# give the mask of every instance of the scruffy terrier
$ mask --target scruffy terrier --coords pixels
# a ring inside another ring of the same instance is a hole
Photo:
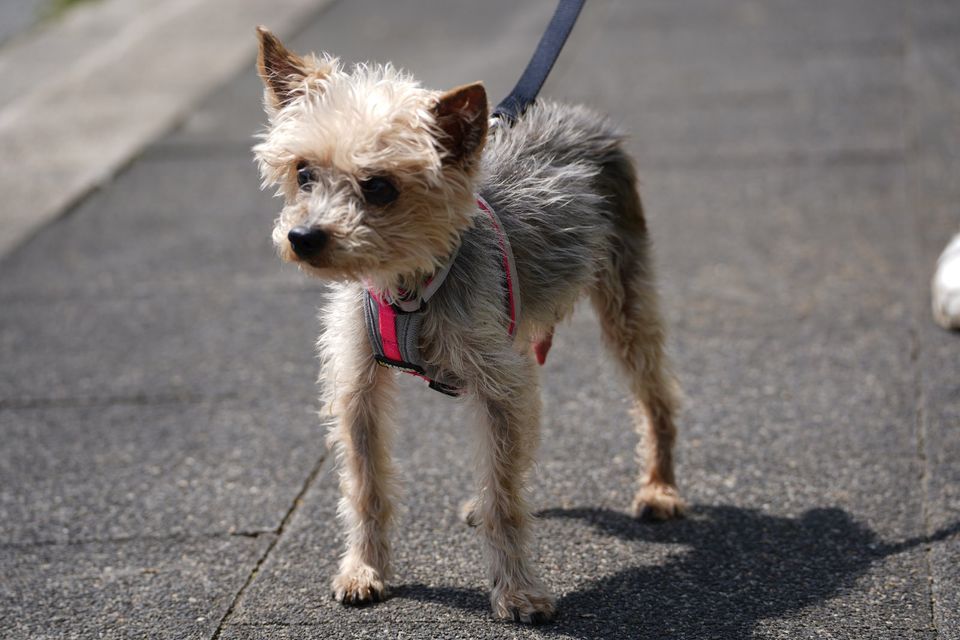
[[[636,402],[636,426],[645,436],[646,469],[633,502],[635,516],[663,520],[681,515],[684,505],[676,489],[673,466],[675,386],[664,355],[664,333],[655,291],[648,236],[631,161],[623,148],[622,137],[607,120],[583,108],[536,102],[514,123],[490,124],[485,89],[479,82],[444,92],[430,91],[391,66],[358,65],[346,71],[334,57],[297,56],[261,27],[258,69],[263,80],[269,126],[254,149],[265,187],[276,184],[285,201],[272,235],[281,257],[310,274],[332,282],[321,338],[322,384],[333,421],[329,438],[337,454],[342,495],[339,512],[345,526],[346,550],[332,586],[335,599],[356,606],[384,599],[390,572],[388,531],[394,480],[389,451],[395,371],[382,363],[414,371],[473,405],[480,420],[479,491],[465,509],[466,520],[480,531],[488,565],[495,616],[534,624],[552,618],[556,601],[538,576],[528,552],[530,514],[523,492],[538,441],[540,405],[536,360],[544,359],[555,325],[570,314],[583,292],[593,301],[609,350],[621,366]]]

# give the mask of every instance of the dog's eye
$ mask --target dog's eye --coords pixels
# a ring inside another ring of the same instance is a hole
[[[396,187],[385,177],[376,176],[360,182],[361,191],[364,199],[368,204],[376,206],[384,206],[390,204],[398,197],[399,193]]]
[[[301,190],[307,192],[311,191],[316,181],[315,175],[313,169],[308,166],[306,162],[302,161],[297,164],[297,181]]]

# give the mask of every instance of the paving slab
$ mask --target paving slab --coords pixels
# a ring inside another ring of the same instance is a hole
[[[0,545],[30,545],[144,537],[194,536],[231,532],[252,533],[274,531],[279,527],[308,476],[325,454],[323,434],[316,423],[315,408],[308,404],[239,402],[180,404],[173,400],[156,405],[137,403],[79,407],[50,407],[0,411],[0,424],[4,425],[5,444],[0,455]]]
[[[476,80],[484,81],[491,101],[495,102],[508,93],[532,51],[555,6],[551,0],[538,0],[519,4],[503,0],[493,2],[448,4],[439,12],[433,0],[413,0],[400,3],[338,2],[327,9],[322,20],[313,21],[285,44],[298,52],[325,51],[337,56],[346,64],[365,61],[390,62],[410,72],[427,87],[439,89],[448,88]],[[261,109],[262,85],[251,67],[250,71],[235,79],[224,92],[219,91],[187,117],[180,129],[157,147],[158,152],[171,153],[170,146],[193,148],[198,145],[246,144],[254,132],[261,130],[266,122]],[[453,52],[438,65],[437,55],[440,51]],[[569,46],[561,59],[578,54]]]
[[[721,5],[705,2],[689,3],[683,14],[668,3],[650,2],[629,7],[608,4],[585,12],[584,28],[574,31],[570,44],[576,54],[564,59],[545,86],[545,93],[596,106],[615,115],[636,142],[640,166],[696,162],[729,165],[730,161],[762,163],[785,158],[860,153],[887,154],[902,148],[903,91],[901,85],[902,35],[895,30],[898,3],[876,3],[867,12],[860,3],[815,3],[747,2]],[[828,15],[833,28],[812,27]]]
[[[313,345],[317,331],[316,310],[323,300],[319,293],[268,292],[256,296],[242,289],[197,289],[168,296],[147,296],[142,298],[70,299],[20,302],[0,313],[0,344],[3,348],[5,365],[0,374],[0,393],[4,406],[34,406],[43,402],[84,402],[177,396],[186,398],[223,397],[253,398],[278,395],[303,402],[313,398],[317,366]],[[277,310],[282,310],[283,322],[277,322]]]
[[[902,314],[906,308],[897,288],[907,283],[911,275],[903,271],[913,260],[912,248],[898,239],[913,231],[912,223],[899,215],[907,205],[905,172],[902,163],[868,162],[840,166],[791,164],[763,167],[739,166],[732,159],[727,167],[650,169],[641,173],[641,188],[660,269],[663,297],[678,296],[677,315],[706,322],[736,323],[755,312],[786,307],[795,311],[798,319],[824,311],[826,303],[837,302],[829,313],[860,313],[861,304],[882,313]],[[722,313],[706,314],[697,309],[700,302],[719,298],[727,301]],[[841,304],[852,295],[858,296],[858,305]]]
[[[262,290],[320,290],[319,285],[304,281],[291,266],[284,267],[276,257],[269,237],[278,207],[271,194],[260,191],[257,173],[248,148],[229,155],[167,158],[137,162],[119,176],[109,189],[98,191],[69,216],[59,220],[4,259],[3,268],[7,275],[0,284],[0,295],[12,302],[134,298],[173,294],[197,288],[235,290],[239,284]]]
[[[744,159],[803,154],[837,154],[852,148],[868,154],[887,154],[903,145],[900,123],[904,97],[896,69],[901,63],[902,35],[889,28],[894,2],[872,7],[869,36],[857,34],[857,10],[844,4],[839,22],[845,29],[821,36],[825,41],[810,47],[811,25],[793,34],[793,48],[785,47],[783,29],[770,29],[770,25],[813,23],[817,14],[788,4],[769,7],[753,4],[766,14],[764,26],[753,24],[749,9],[733,11],[698,2],[692,20],[679,21],[664,30],[672,9],[659,3],[645,3],[626,11],[612,2],[595,6],[585,13],[544,89],[544,96],[590,104],[614,115],[637,142],[642,165],[690,161],[692,155],[700,162],[733,156]],[[551,2],[525,3],[522,14],[514,7],[492,8],[487,4],[476,10],[466,5],[438,17],[416,3],[378,7],[374,19],[362,3],[341,3],[288,43],[299,51],[320,50],[334,53],[347,61],[391,61],[411,72],[426,85],[437,88],[463,83],[466,78],[483,79],[494,102],[507,93],[551,11]],[[259,108],[260,83],[251,70],[195,111],[176,134],[158,146],[165,153],[168,145],[241,145],[264,124]],[[436,65],[431,49],[409,46],[424,33],[457,43],[457,48],[478,54],[457,56]],[[487,33],[499,33],[497,47],[489,47]],[[787,48],[770,55],[767,50],[775,45]],[[876,53],[863,43],[877,40]],[[387,27],[403,20],[404,30]],[[730,34],[731,21],[741,30]],[[597,33],[611,34],[599,40]]]
[[[270,536],[250,537],[227,536],[184,540],[136,540],[124,542],[22,548],[0,546],[0,570],[5,578],[0,582],[0,615],[4,637],[13,640],[43,640],[59,638],[119,638],[144,637],[209,638],[258,559],[270,541]]]

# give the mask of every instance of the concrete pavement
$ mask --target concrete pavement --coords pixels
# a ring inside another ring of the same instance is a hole
[[[0,191],[5,197],[0,212],[0,256],[83,198],[89,191],[112,178],[116,171],[153,140],[170,129],[196,102],[248,64],[250,27],[269,18],[283,35],[320,10],[327,0],[283,0],[267,3],[262,0],[103,0],[74,7],[59,19],[52,20],[0,50],[0,145],[10,157],[0,173]]]
[[[491,621],[478,542],[455,513],[471,488],[467,419],[458,403],[403,379],[416,402],[403,407],[396,448],[407,494],[393,539],[397,573],[390,601],[361,611],[339,607],[326,594],[342,542],[334,519],[337,485],[316,419],[314,337],[323,287],[278,264],[267,238],[277,204],[260,191],[248,147],[261,122],[258,79],[249,70],[218,90],[118,176],[0,262],[0,629],[11,638],[110,637],[273,638],[960,638],[960,337],[936,329],[929,317],[927,285],[937,253],[960,220],[960,13],[954,3],[895,0],[684,2],[589,2],[544,94],[588,103],[608,112],[630,132],[655,243],[674,360],[687,397],[681,423],[678,474],[692,512],[685,521],[653,526],[626,517],[635,471],[625,395],[587,308],[559,330],[544,379],[544,437],[531,497],[538,508],[534,550],[562,609],[556,623],[536,630]],[[521,70],[554,3],[355,2],[335,2],[291,41],[295,49],[326,49],[349,59],[392,60],[438,88],[483,78],[493,96],[503,96]]]
[[[42,0],[24,0],[20,2],[7,2],[0,5],[0,46],[6,41],[30,29],[43,18],[44,9],[49,7],[49,3]]]

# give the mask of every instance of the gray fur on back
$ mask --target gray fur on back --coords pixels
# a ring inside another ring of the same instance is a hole
[[[642,221],[627,223],[616,218],[624,208],[614,201],[616,194],[635,187],[632,165],[621,147],[622,135],[604,118],[583,107],[537,101],[513,127],[497,126],[491,130],[483,156],[479,192],[497,212],[508,235],[516,261],[522,305],[522,323],[528,328],[549,328],[569,313],[580,294],[595,282],[598,272],[610,266],[615,248],[623,243],[621,228],[642,227]],[[422,337],[424,357],[457,373],[465,368],[447,360],[459,345],[443,344],[448,335],[460,335],[463,329],[492,339],[495,332],[504,338],[486,346],[488,359],[506,340],[504,294],[498,240],[483,215],[478,217],[475,225],[464,234],[458,258],[441,290],[430,302]],[[443,331],[448,322],[457,326],[457,331]],[[498,326],[478,326],[492,322]]]
[[[496,126],[488,140],[483,159],[483,178],[481,193],[501,216],[512,243],[518,267],[525,308],[534,318],[542,318],[572,290],[578,291],[592,282],[600,260],[605,259],[610,237],[615,233],[614,208],[607,205],[611,194],[601,192],[598,177],[603,170],[625,158],[621,147],[622,135],[603,117],[583,107],[538,101],[512,128]]]

